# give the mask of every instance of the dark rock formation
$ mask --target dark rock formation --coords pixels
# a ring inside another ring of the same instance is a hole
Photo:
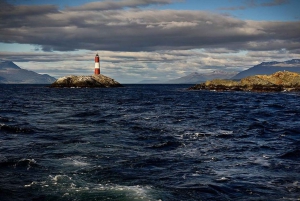
[[[122,85],[114,80],[108,77],[101,74],[97,75],[87,76],[76,76],[72,75],[64,77],[58,79],[53,83],[52,83],[50,87],[59,88],[63,88],[67,87],[72,88],[70,87],[89,88],[97,88],[116,87],[122,87]]]
[[[239,81],[226,80],[222,80],[218,79],[210,81],[206,81],[205,83],[198,84],[188,89],[191,90],[205,90],[228,91],[246,91],[263,92],[296,91],[300,91],[300,74],[298,73],[286,71],[280,71],[270,75],[260,75],[250,76],[243,79]]]

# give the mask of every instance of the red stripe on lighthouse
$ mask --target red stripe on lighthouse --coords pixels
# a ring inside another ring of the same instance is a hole
[[[100,69],[98,67],[96,70],[95,68],[95,73],[96,75],[100,74]]]

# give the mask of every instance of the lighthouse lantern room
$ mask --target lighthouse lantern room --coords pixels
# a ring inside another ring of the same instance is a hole
[[[98,75],[99,73],[100,75],[100,59],[98,53],[97,53],[95,57],[95,69],[94,74]]]

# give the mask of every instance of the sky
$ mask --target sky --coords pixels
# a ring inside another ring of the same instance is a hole
[[[91,75],[94,71],[94,57],[97,52],[100,57],[100,63],[101,73],[123,83],[137,83],[143,80],[155,80],[164,81],[181,77],[193,72],[206,73],[214,71],[239,72],[247,69],[262,62],[275,61],[284,61],[292,59],[300,59],[300,0],[105,0],[101,1],[89,0],[0,0],[0,59],[12,61],[22,68],[44,74],[48,74],[57,78],[68,75]]]

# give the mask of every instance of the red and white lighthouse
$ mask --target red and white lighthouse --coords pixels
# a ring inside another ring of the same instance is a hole
[[[100,75],[100,59],[98,53],[97,53],[95,57],[95,69],[94,74],[98,75],[99,73]]]

